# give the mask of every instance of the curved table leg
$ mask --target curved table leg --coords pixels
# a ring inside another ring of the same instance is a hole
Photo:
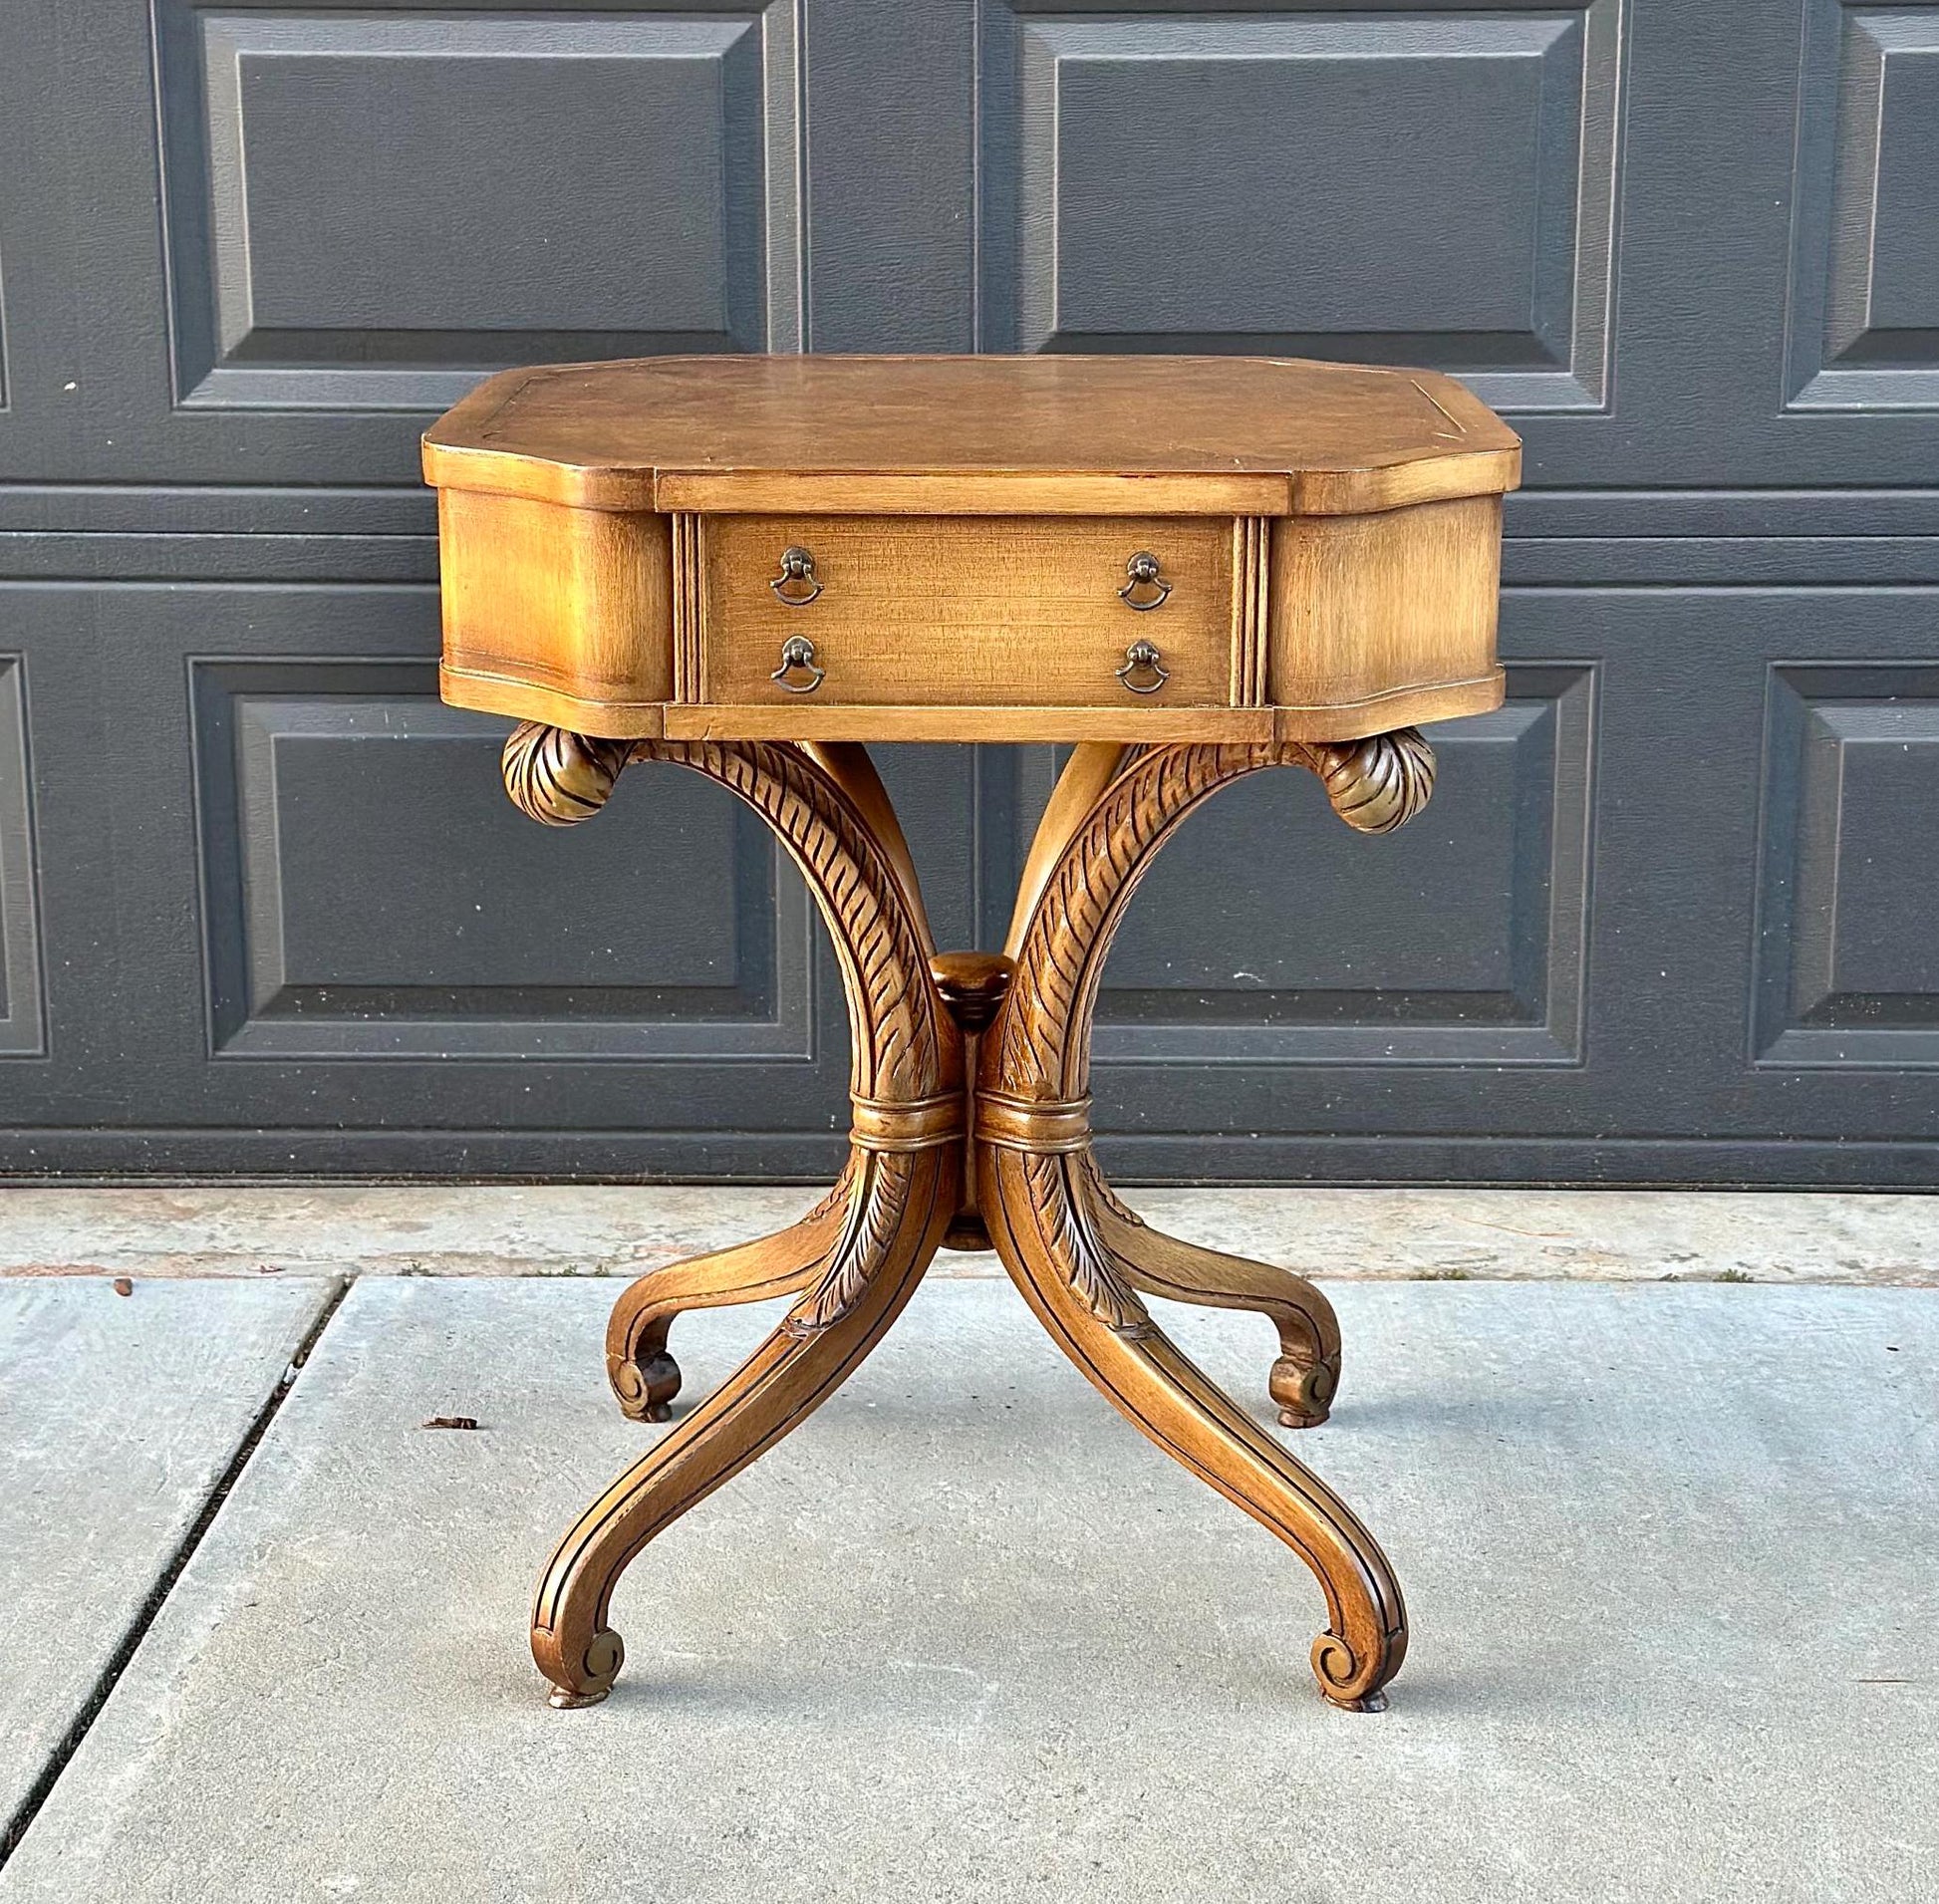
[[[859,1173],[843,1242],[817,1288],[825,1292],[845,1283],[850,1293],[829,1311],[810,1293],[728,1381],[611,1486],[566,1534],[541,1579],[534,1605],[531,1639],[535,1661],[554,1688],[550,1703],[563,1708],[595,1704],[608,1694],[624,1660],[623,1642],[609,1624],[610,1598],[623,1571],[655,1534],[780,1440],[834,1392],[886,1331],[918,1283],[955,1210],[958,1179],[954,1151],[871,1157]]]
[[[1080,1170],[1069,1158],[996,1150],[988,1155],[985,1206],[997,1250],[1029,1305],[1078,1368],[1142,1433],[1292,1547],[1312,1570],[1324,1593],[1329,1625],[1311,1648],[1311,1665],[1325,1698],[1352,1711],[1379,1711],[1386,1705],[1383,1689],[1404,1660],[1408,1633],[1400,1589],[1378,1544],[1346,1503],[1234,1403],[1164,1336],[1122,1285],[1099,1302],[1099,1280],[1111,1277],[1097,1238],[1081,1209]]]
[[[1015,973],[998,1021],[982,1039],[976,1103],[983,1208],[998,1253],[1031,1307],[1080,1369],[1145,1434],[1299,1552],[1321,1585],[1329,1620],[1310,1657],[1323,1695],[1342,1708],[1377,1711],[1406,1651],[1407,1625],[1398,1582],[1375,1540],[1346,1504],[1221,1392],[1159,1332],[1128,1283],[1100,1222],[1089,1153],[1089,1032],[1105,956],[1125,905],[1156,852],[1189,812],[1225,784],[1267,765],[1300,764],[1318,774],[1337,813],[1363,831],[1385,831],[1411,817],[1432,790],[1432,756],[1418,734],[1402,733],[1348,744],[1174,745],[1145,749],[1120,767],[1067,838],[1014,942]]]
[[[624,1416],[633,1421],[663,1423],[671,1419],[671,1404],[681,1389],[682,1373],[668,1346],[671,1323],[690,1310],[747,1303],[798,1293],[819,1278],[841,1236],[853,1191],[851,1168],[823,1201],[793,1225],[756,1240],[662,1266],[640,1276],[619,1296],[609,1322],[605,1347],[608,1375]]]
[[[799,867],[829,927],[844,979],[851,1028],[852,1159],[832,1199],[782,1237],[644,1278],[617,1305],[609,1341],[632,1366],[678,1309],[790,1287],[802,1290],[796,1305],[735,1375],[607,1490],[567,1533],[541,1578],[533,1612],[531,1648],[559,1706],[589,1705],[607,1696],[625,1654],[607,1613],[620,1574],[654,1535],[804,1420],[862,1360],[908,1299],[961,1202],[965,1126],[962,1041],[929,976],[933,946],[909,859],[882,788],[862,748],[832,745],[811,750],[773,742],[608,742],[530,723],[516,729],[505,750],[506,789],[524,812],[549,824],[571,824],[600,810],[629,760],[668,759],[718,781],[761,815]]]
[[[1268,1374],[1268,1391],[1286,1428],[1310,1428],[1326,1421],[1339,1379],[1341,1343],[1337,1320],[1330,1302],[1311,1282],[1289,1270],[1184,1241],[1154,1229],[1118,1200],[1088,1154],[1085,1190],[1099,1236],[1129,1286],[1141,1292],[1191,1304],[1257,1312],[1273,1322],[1281,1349]]]

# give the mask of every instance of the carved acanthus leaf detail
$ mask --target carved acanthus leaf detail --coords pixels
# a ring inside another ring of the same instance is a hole
[[[1069,1154],[1026,1153],[1022,1158],[1022,1175],[1042,1239],[1073,1290],[1094,1314],[1116,1333],[1134,1339],[1153,1334],[1151,1318],[1138,1297],[1121,1278],[1111,1254],[1092,1225],[1077,1186],[1072,1184],[1073,1160]]]
[[[1412,728],[1343,743],[1177,744],[1147,747],[1129,759],[1076,830],[1040,896],[1019,950],[1002,1036],[999,1088],[1028,1093],[1052,1086],[1071,1099],[1083,1095],[1088,1077],[1088,1037],[1083,1035],[1106,954],[1123,910],[1157,850],[1191,811],[1222,787],[1247,774],[1275,765],[1304,765],[1318,776],[1336,813],[1359,831],[1388,832],[1419,813],[1433,790],[1433,750]]]
[[[765,742],[652,741],[635,742],[632,758],[665,760],[688,766],[723,784],[761,815],[792,855],[826,916],[839,957],[854,965],[848,990],[852,1039],[852,1090],[859,1096],[888,1100],[917,1099],[942,1089],[943,1050],[942,1009],[929,981],[927,949],[900,898],[896,872],[873,832],[840,788],[810,759],[790,744]]]
[[[849,1313],[864,1296],[902,1225],[914,1174],[914,1158],[908,1154],[864,1154],[853,1168],[848,1219],[829,1253],[826,1268],[816,1288],[790,1313],[787,1326],[791,1332],[802,1336],[831,1326]]]
[[[798,748],[782,743],[598,739],[528,721],[516,728],[505,746],[503,767],[506,789],[519,809],[545,825],[572,825],[600,811],[627,761],[663,760],[691,768],[727,788],[761,815],[794,858],[827,918],[839,956],[851,967],[852,1087],[856,1095],[885,1100],[922,1099],[942,1089],[945,1046],[940,1007],[928,982],[928,951],[902,897],[895,870],[868,825],[839,786]]]

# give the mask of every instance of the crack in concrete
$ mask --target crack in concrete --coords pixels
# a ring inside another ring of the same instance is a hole
[[[351,1278],[336,1278],[318,1314],[277,1383],[273,1387],[181,1541],[176,1546],[104,1668],[90,1696],[15,1812],[0,1828],[0,1872],[26,1835],[84,1742],[126,1670],[133,1661],[222,1505],[241,1477],[322,1336],[350,1291]]]

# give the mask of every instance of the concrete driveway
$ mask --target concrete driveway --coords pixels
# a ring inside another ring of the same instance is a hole
[[[1294,1443],[1381,1536],[1406,1586],[1416,1639],[1385,1715],[1342,1715],[1316,1698],[1304,1662],[1322,1608],[1306,1571],[1270,1538],[1133,1434],[1062,1361],[1000,1280],[934,1280],[874,1358],[820,1415],[655,1542],[615,1600],[630,1663],[612,1700],[583,1713],[548,1709],[522,1626],[535,1571],[571,1514],[657,1432],[620,1421],[599,1377],[609,1278],[257,1276],[0,1279],[0,1814],[12,1815],[0,1904],[346,1898],[474,1904],[822,1899],[1260,1899],[1276,1904],[1939,1900],[1939,1289],[1671,1282],[1421,1280],[1335,1283],[1349,1354],[1335,1420]],[[1263,1420],[1270,1329],[1254,1317],[1166,1309],[1167,1327]],[[770,1318],[751,1309],[682,1321],[690,1396],[717,1381]],[[476,1418],[475,1432],[423,1428],[440,1414]]]

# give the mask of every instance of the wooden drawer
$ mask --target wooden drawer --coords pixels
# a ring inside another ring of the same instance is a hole
[[[708,704],[1140,707],[1226,706],[1234,700],[1235,527],[1232,518],[1083,518],[724,515],[695,518],[684,554],[697,566],[699,585],[688,696]],[[1156,557],[1159,580],[1133,589],[1133,599],[1157,604],[1141,611],[1121,597],[1134,556]],[[792,668],[783,682],[774,679],[791,638],[812,643],[813,662]],[[1142,641],[1157,649],[1157,667],[1136,667],[1121,680],[1131,649]],[[784,579],[784,553],[806,550],[812,570]]]

